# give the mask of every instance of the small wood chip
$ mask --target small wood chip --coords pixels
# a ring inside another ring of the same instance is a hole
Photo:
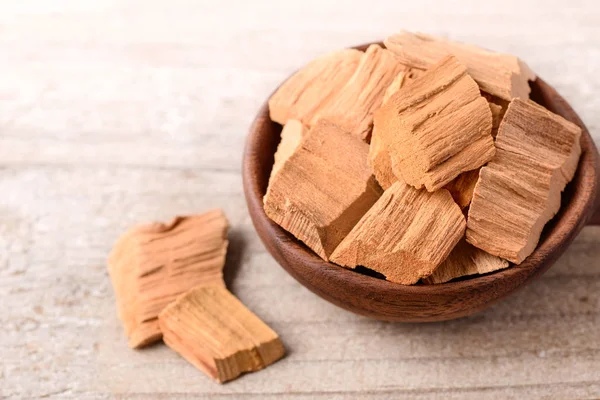
[[[273,178],[264,197],[264,210],[270,218],[308,246],[326,261],[333,251],[361,217],[375,202],[382,192],[367,164],[368,145],[353,137],[333,123],[321,120],[307,133],[294,153],[287,159]]]
[[[325,106],[320,108],[311,122],[311,125],[321,118],[334,122],[346,131],[363,140],[369,140],[373,122],[373,112],[381,106],[385,92],[399,72],[406,68],[399,63],[393,54],[377,45],[371,45],[363,55],[359,65],[354,74],[333,100]]]
[[[435,284],[444,283],[457,278],[465,276],[488,273],[509,267],[508,261],[501,259],[471,245],[462,239],[452,251],[448,257],[439,267],[435,269],[432,275],[424,279],[424,283],[431,284]]]
[[[497,133],[502,119],[505,112],[505,109],[501,108],[503,107],[494,103],[490,102],[489,105],[492,115],[492,129],[491,133],[494,138],[497,136]]]
[[[373,171],[378,182],[383,189],[389,188],[397,179],[392,171],[391,160],[388,152],[378,135],[373,135],[370,144],[368,162]],[[406,86],[422,75],[423,71],[418,70],[405,67],[399,72],[394,80],[387,89],[384,95],[383,105],[400,89]]]
[[[350,268],[363,266],[383,274],[387,280],[403,284],[413,284],[430,275],[448,255],[464,234],[466,224],[464,216],[447,191],[443,189],[432,193],[415,189],[401,182],[395,182],[364,216],[333,253],[331,260],[340,265]]]
[[[463,209],[467,207],[471,202],[476,183],[479,177],[479,169],[476,170],[468,171],[461,174],[456,178],[445,186],[444,188],[448,190],[457,204]]]
[[[285,350],[277,334],[248,309],[221,284],[196,287],[180,297],[161,312],[159,316],[160,328],[163,333],[165,343],[189,362],[212,378],[221,383],[234,379],[243,373],[262,369],[283,357]]]
[[[403,31],[398,34],[388,37],[385,41],[386,47],[397,55],[401,63],[414,68],[427,69],[449,55],[454,55],[459,61],[467,66],[468,72],[484,91],[505,100],[509,101],[516,97],[528,99],[530,91],[528,80],[535,80],[535,75],[528,66],[517,57],[511,55],[492,52],[473,45],[456,42],[433,36]]]
[[[285,125],[289,119],[295,119],[308,126],[318,110],[326,105],[340,90],[348,81],[357,69],[363,52],[351,49],[339,51],[319,57],[308,64],[283,83],[270,99],[269,104],[270,116],[273,121]]]
[[[481,92],[482,96],[488,100],[489,104],[492,114],[492,136],[495,138],[497,135],[498,129],[510,102],[499,98],[488,93]]]
[[[373,131],[373,135],[370,142],[368,163],[374,174],[379,185],[385,190],[389,188],[392,184],[398,180],[392,169],[392,163],[390,155],[381,136],[376,133],[377,127],[375,124]]]
[[[562,190],[574,176],[581,152],[580,141],[581,130],[578,126],[551,112],[531,101],[515,99],[510,104],[500,126],[496,141],[497,153],[493,160],[481,170],[468,215],[467,241],[477,247],[517,264],[530,255],[538,243],[543,226],[559,211]]]
[[[303,136],[304,136],[307,130],[300,121],[294,120],[288,120],[284,126],[281,133],[281,139],[274,157],[274,162],[270,180],[273,177],[285,162],[293,153],[299,145]]]
[[[397,91],[375,114],[375,126],[373,134],[376,145],[384,147],[390,157],[393,174],[400,180],[418,188],[424,187],[429,191],[434,191],[443,187],[463,172],[479,168],[493,157],[495,150],[491,134],[492,118],[488,102],[481,96],[477,85],[467,73],[466,67],[451,56],[444,59],[409,85]],[[384,156],[377,157],[382,151],[377,147],[370,154],[370,164],[385,186],[389,181],[388,165]]]
[[[222,275],[228,241],[227,236],[228,223],[222,211],[217,209],[197,216],[178,217],[168,224],[157,223],[134,228],[122,236],[115,245],[109,257],[108,266],[116,296],[119,316],[123,323],[130,347],[138,348],[160,340],[162,335],[158,325],[157,316],[164,307],[190,288],[200,284],[216,284],[224,286]]]
[[[385,104],[389,98],[401,88],[406,86],[419,77],[423,74],[423,71],[407,67],[403,67],[402,69],[396,76],[392,82],[388,87],[385,92],[383,97],[382,104]]]

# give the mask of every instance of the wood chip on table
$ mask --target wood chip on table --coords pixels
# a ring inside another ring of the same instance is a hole
[[[391,52],[376,45],[371,45],[362,56],[360,63],[354,74],[346,84],[326,106],[320,108],[311,122],[312,126],[320,119],[325,119],[335,123],[354,136],[366,141],[369,141],[373,123],[373,112],[381,106],[385,92],[399,72],[405,69]]]
[[[442,38],[424,34],[404,31],[389,37],[385,40],[386,47],[397,55],[401,63],[411,67],[425,70],[437,63],[446,56],[451,55],[455,56],[459,61],[467,66],[468,72],[478,84],[481,90],[505,100],[510,101],[517,96],[524,99],[529,99],[530,88],[528,81],[533,80],[537,77],[528,66],[516,56],[489,51],[473,45],[452,41]]]
[[[159,316],[159,322],[165,343],[189,362],[212,378],[221,383],[234,379],[243,373],[256,371],[262,369],[283,357],[286,353],[278,335],[246,307],[222,285],[203,285],[189,291],[164,309]]]
[[[330,258],[334,263],[350,268],[362,266],[383,274],[387,280],[403,284],[413,284],[430,275],[446,258],[464,234],[466,223],[461,210],[446,190],[442,189],[432,193],[414,188],[401,182],[396,182],[386,190],[377,202],[364,216],[335,250]]]
[[[316,58],[297,72],[280,86],[269,100],[269,110],[271,119],[284,126],[291,118],[297,120],[306,126],[310,126],[316,112],[327,105],[348,81],[352,77],[358,66],[363,52],[352,49],[338,51]]]
[[[509,263],[501,258],[490,254],[469,244],[463,238],[456,246],[449,255],[447,259],[443,261],[439,267],[435,269],[431,275],[423,280],[424,283],[431,284],[435,284],[444,283],[460,277],[488,273],[509,267]]]
[[[481,170],[469,211],[466,237],[468,242],[488,252],[518,264],[531,254],[538,243],[543,227],[560,209],[561,193],[575,174],[581,152],[580,142],[581,128],[531,101],[515,99],[510,104],[500,126],[496,141],[497,152],[493,160]]]
[[[191,288],[200,284],[215,284],[224,286],[222,272],[228,243],[227,238],[228,222],[220,208],[199,215],[183,217],[178,217],[168,224],[156,223],[134,228],[119,238],[109,257],[108,266],[116,296],[119,316],[123,324],[130,348],[139,348],[161,339],[162,335],[158,325],[157,317],[164,307]]]
[[[321,120],[307,133],[294,153],[286,160],[270,183],[264,198],[264,208],[267,216],[304,243],[326,261],[340,242],[379,197],[382,192],[367,164],[368,145],[354,137],[333,123]]]
[[[390,164],[394,177],[419,189],[424,187],[431,192],[441,188],[462,173],[479,168],[493,157],[495,150],[491,134],[492,118],[488,102],[481,96],[477,85],[467,73],[465,66],[450,55],[411,83],[397,91],[375,114],[375,124],[373,132],[373,140],[387,151],[390,159],[388,164],[384,156],[378,160],[376,156],[380,153],[380,149],[371,150],[370,163],[377,176],[387,176]]]

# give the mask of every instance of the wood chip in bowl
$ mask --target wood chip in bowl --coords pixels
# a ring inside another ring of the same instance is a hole
[[[381,190],[367,165],[368,145],[332,123],[321,119],[305,136],[296,150],[284,163],[272,178],[264,198],[264,208],[267,216],[303,242],[326,261],[335,248],[364,214],[375,202],[381,194]]]
[[[362,56],[359,66],[348,82],[336,94],[332,101],[320,109],[311,122],[313,126],[320,118],[333,122],[352,135],[362,140],[369,141],[373,122],[373,112],[381,106],[386,90],[400,71],[404,70],[405,66],[399,63],[397,59],[392,53],[378,45],[371,45]]]
[[[270,119],[284,126],[291,118],[297,120],[306,126],[310,126],[317,112],[328,104],[355,73],[364,52],[351,49],[344,49],[319,57],[307,64],[281,85],[269,100]]]
[[[470,205],[472,199],[474,190],[479,177],[479,169],[468,171],[461,174],[456,178],[445,186],[444,188],[449,191],[456,203],[463,209],[464,209]]]
[[[518,97],[525,99],[529,98],[530,88],[528,82],[536,77],[532,70],[516,56],[489,51],[473,45],[456,42],[429,35],[403,31],[387,38],[384,43],[388,49],[396,54],[401,62],[408,66],[425,70],[437,63],[446,56],[451,55],[455,56],[459,61],[467,66],[468,72],[479,85],[483,91],[508,101]]]
[[[430,276],[424,279],[424,283],[433,284],[444,283],[460,277],[487,273],[506,268],[509,266],[509,262],[498,257],[490,254],[467,243],[463,238],[442,263]]]
[[[466,225],[465,219],[460,209],[446,190],[442,189],[432,193],[415,189],[401,182],[396,182],[388,189],[335,250],[331,258],[334,263],[350,268],[354,268],[360,265],[381,273],[390,281],[405,284],[413,284],[430,275],[440,265],[463,236]]]
[[[440,189],[463,172],[479,168],[493,157],[495,150],[491,134],[492,116],[488,102],[481,95],[478,86],[467,73],[466,67],[451,56],[444,59],[410,84],[396,92],[375,114],[375,124],[373,132],[373,139],[380,142],[390,156],[392,172],[400,180],[418,189],[424,187],[430,192]],[[379,168],[387,168],[378,164],[372,157],[371,162],[376,175],[380,175]],[[377,153],[371,152],[369,156],[373,157]]]
[[[481,169],[468,216],[467,241],[477,247],[517,264],[521,263],[536,247],[545,224],[558,212],[561,202],[561,193],[575,173],[581,152],[580,142],[581,128],[531,101],[515,99],[510,104],[500,126],[496,141],[497,153],[493,160]]]

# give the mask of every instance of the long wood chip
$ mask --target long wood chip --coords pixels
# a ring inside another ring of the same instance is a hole
[[[165,343],[192,364],[220,383],[234,379],[243,373],[261,370],[284,356],[285,350],[277,334],[248,309],[222,285],[203,285],[189,291],[163,310],[159,316],[160,329],[163,333]]]
[[[497,154],[487,166],[482,168],[469,211],[466,236],[469,243],[488,252],[518,264],[531,254],[538,243],[543,226],[559,211],[561,194],[566,185],[574,177],[581,151],[580,142],[581,128],[531,101],[515,99],[510,104],[500,126],[496,140]]]

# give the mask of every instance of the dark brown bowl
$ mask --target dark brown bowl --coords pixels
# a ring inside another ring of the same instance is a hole
[[[583,131],[581,139],[582,153],[576,174],[562,195],[562,209],[545,228],[537,248],[522,264],[489,274],[436,285],[423,285],[405,286],[362,274],[324,261],[303,244],[268,218],[263,209],[262,199],[265,193],[274,158],[274,153],[280,140],[281,126],[270,120],[267,100],[262,106],[248,134],[243,161],[243,181],[246,200],[253,223],[260,237],[268,250],[284,269],[303,285],[324,299],[353,312],[380,320],[410,322],[425,322],[455,319],[483,310],[512,293],[549,269],[572,241],[586,223],[600,224],[600,213],[596,212],[596,196],[599,184],[598,163],[598,152],[586,127],[568,103],[549,85],[539,78],[531,84],[532,89],[531,98],[551,111],[579,125]],[[363,51],[368,45],[355,47]]]

